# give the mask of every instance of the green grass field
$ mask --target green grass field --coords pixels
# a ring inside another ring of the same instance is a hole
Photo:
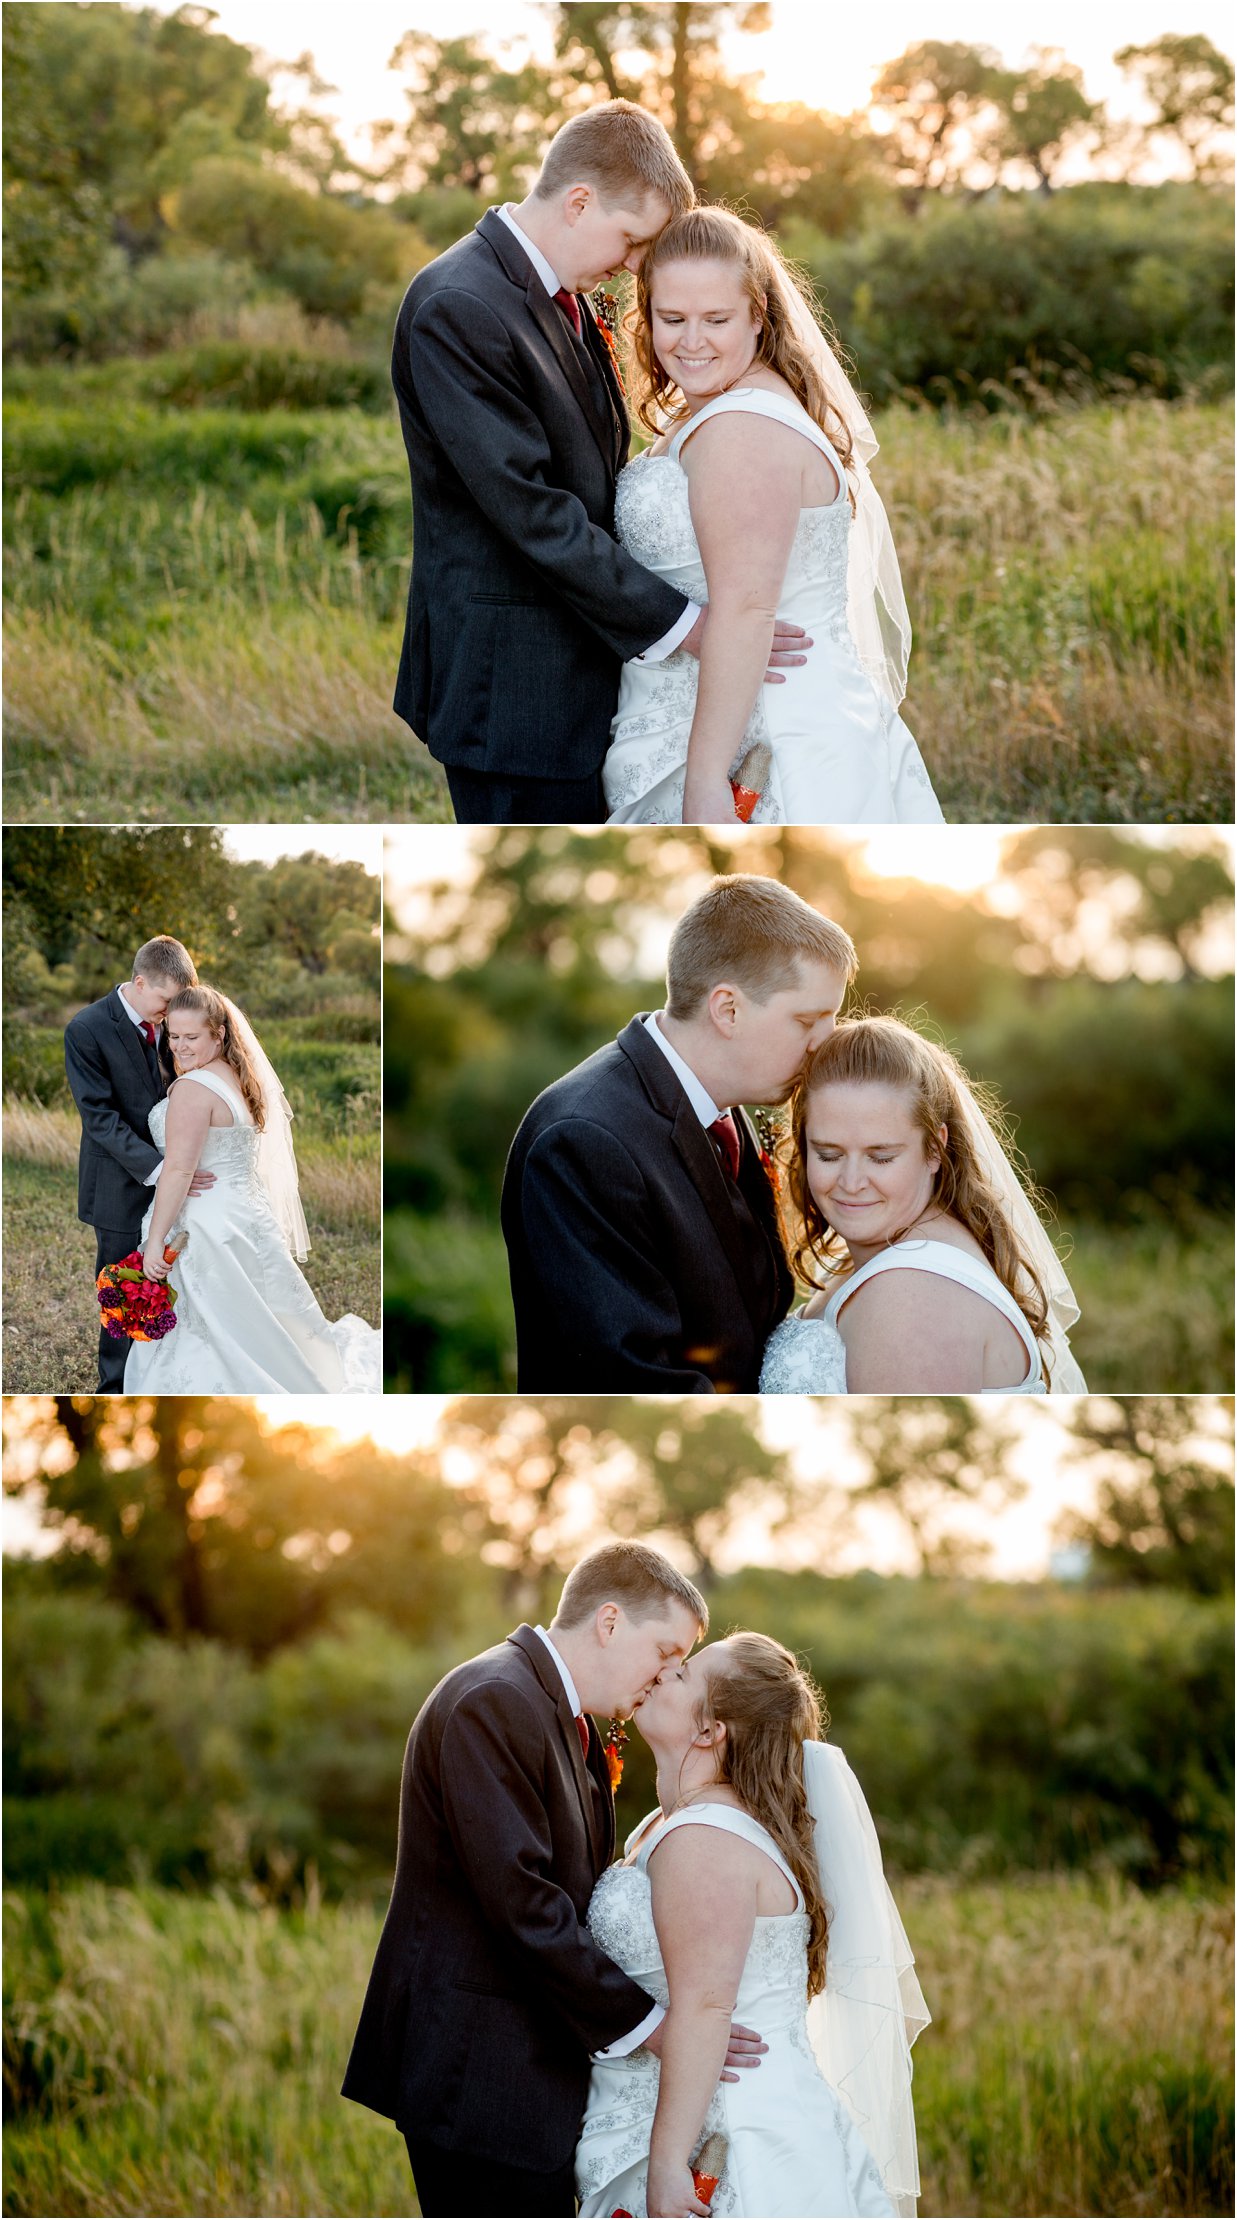
[[[5,1899],[5,2074],[12,2114],[4,2145],[4,2208],[9,2215],[154,2214],[388,2215],[416,2212],[402,2142],[392,2126],[337,2095],[378,1931],[378,1913],[348,1905],[286,1913],[155,1891],[88,1886],[47,1898],[12,1894]],[[1182,1894],[1153,1897],[1078,1879],[952,1888],[938,1880],[902,1884],[898,1892],[934,2021],[916,2047],[915,2100],[923,2178],[922,2215],[1222,2215],[1232,2211],[1231,1914],[1217,1898]]]
[[[450,820],[441,773],[390,710],[411,551],[407,480],[397,424],[356,407],[261,413],[160,404],[154,368],[120,361],[95,370],[22,372],[6,416],[7,814],[12,821],[140,815],[151,820]],[[1143,400],[1068,410],[1045,419],[886,412],[878,476],[897,535],[916,638],[907,710],[950,820],[1224,822],[1231,814],[1231,545],[1228,406]]]
[[[77,1119],[74,1112],[11,1101],[6,1104],[3,1214],[5,1255],[3,1384],[6,1393],[92,1391],[96,1383],[98,1311],[94,1290],[95,1241],[92,1230],[78,1221],[76,1206]],[[379,1220],[379,1136],[374,1132],[356,1135],[316,1135],[298,1142],[298,1165],[312,1248],[304,1271],[328,1319],[352,1311],[377,1326],[381,1321],[381,1270]]]

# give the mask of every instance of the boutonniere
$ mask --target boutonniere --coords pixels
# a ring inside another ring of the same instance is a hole
[[[628,1736],[620,1719],[615,1717],[608,1722],[603,1747],[612,1794],[616,1792],[621,1782],[623,1771],[623,1752],[627,1746]]]
[[[598,330],[610,359],[621,392],[626,396],[626,389],[619,357],[616,337],[618,318],[618,308],[614,297],[599,286],[588,298]]]
[[[752,1113],[759,1149],[759,1160],[776,1197],[780,1196],[782,1179],[781,1168],[777,1153],[785,1136],[785,1125],[768,1108],[759,1108]]]

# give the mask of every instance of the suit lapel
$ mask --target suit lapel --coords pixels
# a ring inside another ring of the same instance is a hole
[[[513,283],[523,287],[527,308],[535,324],[549,344],[611,472],[615,466],[614,428],[603,411],[600,394],[595,388],[567,322],[511,230],[494,209],[488,210],[477,227],[477,234],[487,242]],[[592,317],[586,304],[581,314]]]
[[[144,1051],[144,1045],[136,1027],[119,1006],[120,998],[113,993],[107,1000],[108,1014],[119,1031],[124,1049],[149,1090],[151,1082],[151,1075]]]
[[[631,430],[625,395],[612,358],[600,329],[599,321],[587,297],[581,297],[585,342],[602,378],[611,401],[614,418],[614,454],[616,475],[622,467],[630,445]]]
[[[534,1628],[523,1625],[507,1638],[527,1656],[542,1687],[554,1704],[556,1722],[569,1762],[596,1868],[599,1872],[610,1861],[605,1849],[603,1832],[599,1831],[597,1803],[573,1713],[555,1663]],[[611,1837],[614,1823],[611,1813]]]
[[[748,1307],[752,1294],[752,1255],[741,1218],[735,1207],[737,1191],[744,1211],[753,1218],[759,1231],[768,1239],[767,1223],[756,1212],[743,1186],[744,1160],[740,1165],[740,1183],[736,1189],[670,1065],[648,1037],[642,1017],[636,1017],[619,1037],[618,1045],[631,1057],[655,1106],[670,1119],[672,1146],[704,1204],[732,1269],[741,1298]],[[741,1111],[738,1118],[743,1142],[759,1149],[750,1125]]]

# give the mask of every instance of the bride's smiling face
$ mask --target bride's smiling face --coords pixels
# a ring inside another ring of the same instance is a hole
[[[673,261],[657,268],[651,281],[650,306],[653,346],[663,369],[689,400],[704,400],[730,387],[749,369],[754,361],[761,319],[750,298],[741,268],[736,264],[710,259]]]
[[[167,1038],[170,1051],[179,1072],[202,1068],[217,1058],[221,1051],[223,1035],[211,1028],[204,1014],[199,1011],[177,1011],[167,1022]]]
[[[886,1083],[847,1081],[816,1088],[809,1096],[805,1132],[808,1188],[827,1219],[853,1251],[878,1248],[917,1220],[932,1201],[935,1174],[941,1163],[940,1147],[930,1145],[916,1117],[912,1091]],[[942,1127],[938,1140],[943,1148],[947,1134]]]

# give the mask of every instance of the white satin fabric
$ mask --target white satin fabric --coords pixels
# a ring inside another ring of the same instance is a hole
[[[919,749],[888,694],[866,669],[848,621],[850,543],[855,521],[844,490],[831,504],[802,510],[778,603],[779,617],[802,626],[814,640],[803,666],[785,671],[783,685],[761,686],[735,761],[755,741],[768,741],[774,759],[768,785],[754,813],[753,822],[943,823]],[[679,459],[684,440],[713,415],[732,411],[760,417],[795,430],[829,458],[844,489],[845,472],[827,437],[793,398],[750,387],[716,397],[680,428],[665,453],[634,458],[619,476],[615,516],[617,537],[637,560],[702,606],[709,600],[708,582],[691,519],[688,479]],[[700,667],[694,656],[682,650],[656,664],[626,663],[602,777],[611,822],[681,822],[686,759]]]
[[[719,2129],[729,2141],[726,2167],[711,2204],[715,2215],[762,2216],[762,2220],[839,2220],[839,2215],[890,2220],[897,2207],[843,2098],[822,2074],[808,2032],[807,1963],[808,1922],[797,1886],[777,1846],[760,1823],[732,1807],[699,1803],[676,1814],[635,1852],[632,1862],[611,1867],[597,1883],[587,1923],[600,1946],[658,2002],[668,2003],[668,1987],[652,1914],[648,1861],[668,1830],[709,1825],[740,1835],[764,1851],[793,1884],[799,1909],[781,1916],[758,1918],[738,1990],[734,2017],[759,2031],[769,2048],[758,2069],[716,2089],[701,2134]],[[661,2072],[658,2060],[642,2047],[624,2059],[595,2061],[576,2165],[580,2215],[647,2214],[648,2152]]]
[[[759,1384],[760,1393],[846,1394],[846,1350],[836,1322],[844,1303],[867,1281],[888,1271],[911,1270],[959,1283],[999,1311],[1018,1332],[1027,1355],[1028,1369],[1022,1381],[1014,1386],[975,1390],[987,1396],[1044,1395],[1048,1393],[1039,1346],[1022,1312],[987,1263],[945,1243],[912,1237],[893,1245],[846,1278],[820,1314],[809,1319],[797,1314],[781,1322],[767,1343]],[[930,1286],[924,1292],[925,1303],[932,1303]]]
[[[185,1200],[173,1239],[187,1238],[168,1276],[177,1296],[175,1329],[160,1341],[131,1344],[125,1371],[124,1393],[199,1394],[258,1393],[379,1393],[381,1389],[381,1335],[358,1316],[328,1323],[288,1248],[258,1172],[260,1134],[234,1088],[207,1069],[184,1074],[179,1082],[203,1085],[231,1110],[233,1125],[208,1129],[198,1167],[214,1174],[214,1186]],[[168,1102],[153,1107],[148,1123],[155,1146],[164,1149]],[[154,1211],[153,1199],[141,1228],[144,1244]]]

